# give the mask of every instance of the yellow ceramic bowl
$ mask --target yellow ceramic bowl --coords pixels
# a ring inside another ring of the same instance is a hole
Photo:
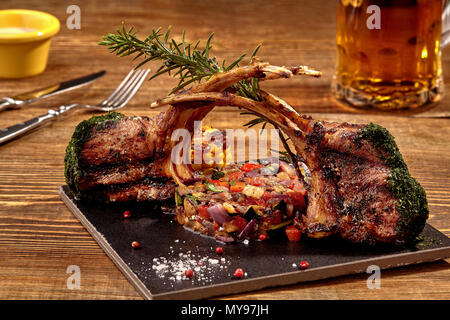
[[[0,78],[21,78],[36,75],[44,71],[46,67],[49,52],[51,39],[60,29],[60,24],[57,18],[47,13],[31,10],[12,9],[10,10],[0,10]]]

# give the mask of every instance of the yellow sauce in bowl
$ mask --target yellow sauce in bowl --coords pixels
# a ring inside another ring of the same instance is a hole
[[[0,35],[8,35],[17,34],[30,33],[38,31],[38,30],[34,28],[20,27],[0,27]]]

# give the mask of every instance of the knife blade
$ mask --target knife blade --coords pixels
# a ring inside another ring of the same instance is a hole
[[[102,71],[74,79],[55,84],[47,87],[31,91],[17,95],[13,97],[6,97],[0,100],[0,111],[12,108],[16,108],[45,98],[58,94],[79,88],[93,82],[105,74],[107,72],[103,69]]]

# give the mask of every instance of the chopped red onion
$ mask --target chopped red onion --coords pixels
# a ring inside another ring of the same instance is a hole
[[[215,205],[207,208],[207,210],[210,215],[215,222],[221,226],[223,223],[231,220],[231,218],[228,214],[224,207],[220,203]]]
[[[245,172],[245,176],[250,178],[257,177],[259,174],[258,170],[251,170],[253,171]]]
[[[251,219],[240,233],[238,236],[239,239],[243,239],[249,235],[250,233],[254,231],[255,227],[256,224],[254,219]]]

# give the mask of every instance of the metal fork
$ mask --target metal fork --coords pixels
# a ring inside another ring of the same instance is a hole
[[[86,108],[103,111],[112,111],[123,107],[136,93],[143,83],[151,69],[144,69],[142,70],[131,70],[128,74],[116,89],[105,99],[99,105],[73,104],[60,106],[57,110],[52,109],[48,110],[47,114],[42,115],[21,123],[0,130],[0,144],[5,143],[15,138],[41,126],[45,123],[57,119],[63,115],[81,108]]]

